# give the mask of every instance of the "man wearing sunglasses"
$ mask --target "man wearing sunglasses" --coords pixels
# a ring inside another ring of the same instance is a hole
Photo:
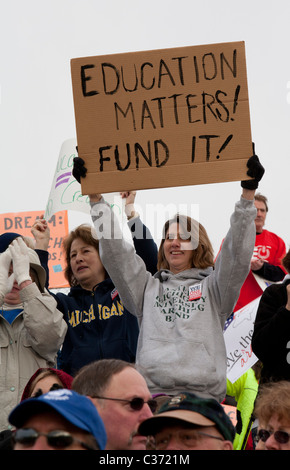
[[[139,428],[140,434],[150,437],[150,443],[155,450],[233,450],[233,442],[235,434],[235,430],[230,420],[219,403],[213,399],[202,398],[192,393],[184,392],[170,398],[163,404],[155,415],[142,423]]]
[[[107,443],[106,450],[146,450],[147,438],[138,433],[138,428],[142,421],[152,416],[158,404],[152,398],[145,380],[141,374],[136,370],[134,365],[118,359],[104,359],[92,363],[82,368],[75,377],[72,385],[72,389],[83,395],[89,396],[97,409],[104,423],[107,434]]]
[[[255,445],[256,450],[290,450],[290,381],[279,381],[265,384],[260,388],[255,407],[255,416],[259,423],[259,429],[256,438],[254,439],[256,446]]]
[[[102,421],[95,407],[89,399],[70,390],[64,389],[49,392],[36,398],[27,399],[21,402],[11,413],[9,417],[9,422],[16,428],[13,435],[14,446],[14,450],[104,450],[106,443],[106,432]]]

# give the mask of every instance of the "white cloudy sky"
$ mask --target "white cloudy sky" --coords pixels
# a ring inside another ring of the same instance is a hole
[[[282,236],[288,247],[290,243],[290,220],[288,216],[288,190],[290,147],[289,139],[290,111],[290,2],[286,0],[218,0],[153,0],[102,0],[12,0],[8,1],[1,0],[0,33],[0,121],[1,183],[0,213],[45,209],[60,148],[65,140],[75,136],[75,128],[70,71],[70,59],[78,57],[232,41],[245,41],[246,49],[252,132],[258,154],[267,171],[259,189],[269,198],[270,210],[267,221],[267,228]],[[154,203],[199,204],[200,221],[206,226],[216,251],[228,227],[230,214],[240,194],[240,184],[228,183],[149,191],[140,191],[136,201],[146,212],[145,205]],[[71,227],[88,220],[84,213],[76,213],[70,216]]]

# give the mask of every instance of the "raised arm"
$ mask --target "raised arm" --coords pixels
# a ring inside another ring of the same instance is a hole
[[[146,266],[147,271],[149,271],[153,275],[156,273],[157,269],[158,249],[156,244],[153,239],[149,229],[143,224],[140,218],[139,214],[136,210],[134,203],[135,203],[136,191],[129,191],[127,192],[122,192],[121,197],[126,200],[125,207],[125,211],[128,221],[128,226],[131,231],[133,241],[136,252],[143,260]]]
[[[110,207],[104,200],[100,194],[90,196],[91,202],[91,215],[99,242],[101,260],[118,291],[121,298],[126,308],[133,314],[139,317],[142,317],[143,297],[146,284],[151,276],[147,270],[143,260],[136,254],[134,247],[123,238],[122,231],[116,218]]]
[[[136,191],[128,191],[126,192],[120,192],[121,198],[126,200],[125,205],[125,211],[128,221],[128,226],[131,232],[134,245],[136,252],[143,260],[146,266],[146,269],[153,275],[157,270],[157,257],[158,251],[156,243],[155,243],[149,230],[142,222],[139,215],[136,210],[134,204],[135,203]],[[72,173],[76,180],[80,183],[81,179],[86,177],[87,170],[83,159],[79,157],[74,157],[74,164]],[[101,195],[96,194],[91,197],[91,203],[94,199],[96,203],[101,197]]]
[[[216,294],[216,300],[220,308],[221,315],[225,317],[231,314],[239,295],[240,290],[247,275],[250,269],[250,263],[255,243],[255,238],[256,234],[254,221],[256,214],[256,209],[254,205],[254,195],[260,181],[264,173],[264,169],[256,155],[253,155],[248,161],[248,175],[254,179],[241,181],[242,193],[240,201],[235,206],[235,211],[231,217],[229,230],[216,261],[215,268],[215,274],[213,278],[213,289]]]
[[[50,231],[49,226],[47,222],[44,218],[44,216],[40,216],[42,217],[36,219],[31,229],[31,232],[35,240],[35,250],[39,257],[42,266],[46,272],[46,284],[45,286],[48,290],[49,284],[49,274],[48,261],[49,255],[48,250],[50,239]]]

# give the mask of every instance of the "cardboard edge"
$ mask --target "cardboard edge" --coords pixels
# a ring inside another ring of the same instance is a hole
[[[98,193],[109,193],[107,188],[112,186],[112,181],[114,181],[114,191],[109,192],[119,192],[131,190],[136,190],[164,188],[197,185],[247,180],[251,179],[247,174],[247,163],[248,159],[241,159],[239,160],[229,160],[222,162],[206,162],[177,166],[179,165],[159,168],[153,167],[138,170],[134,169],[123,172],[118,171],[99,173],[89,173],[81,182],[82,194],[86,195]],[[159,184],[162,178],[162,186]],[[126,176],[126,181],[122,176]],[[96,183],[97,179],[100,182]]]

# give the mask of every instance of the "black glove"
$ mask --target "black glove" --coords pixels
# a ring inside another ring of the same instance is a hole
[[[241,186],[246,189],[253,190],[257,189],[259,181],[261,180],[264,174],[265,170],[263,166],[261,164],[258,157],[255,153],[255,146],[253,142],[253,156],[250,157],[247,163],[248,171],[247,170],[247,175],[255,179],[250,180],[247,180],[241,181]]]
[[[87,168],[84,166],[85,164],[84,160],[80,157],[74,157],[73,161],[74,163],[72,174],[76,180],[80,183],[81,178],[83,178],[85,177],[87,172]]]

